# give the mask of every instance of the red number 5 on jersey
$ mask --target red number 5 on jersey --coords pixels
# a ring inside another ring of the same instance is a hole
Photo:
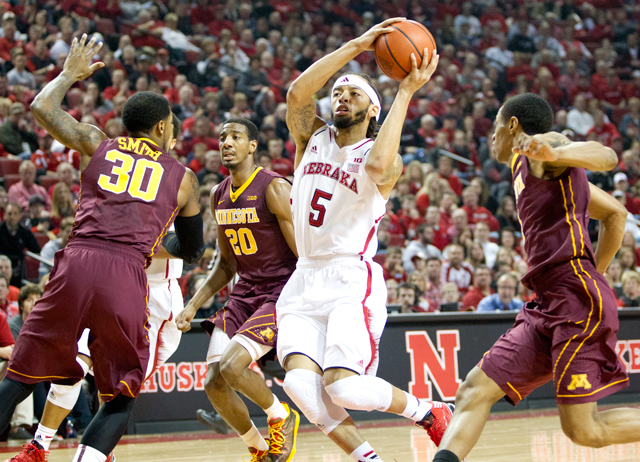
[[[330,201],[332,197],[332,194],[326,192],[318,189],[316,189],[311,202],[311,208],[317,212],[317,216],[314,216],[314,212],[310,212],[309,221],[310,225],[316,227],[320,227],[323,223],[326,211],[325,206],[318,203],[319,199],[324,199]]]

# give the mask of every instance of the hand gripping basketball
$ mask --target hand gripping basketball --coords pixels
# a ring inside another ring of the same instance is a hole
[[[85,79],[91,75],[97,70],[105,66],[103,62],[97,62],[91,65],[93,57],[102,47],[102,41],[96,45],[96,40],[93,36],[88,43],[86,43],[87,35],[83,34],[79,42],[77,38],[73,39],[69,53],[64,64],[63,74],[64,73],[75,81],[80,81]]]
[[[399,88],[402,90],[406,90],[412,94],[418,90],[428,82],[436,69],[439,61],[439,54],[432,54],[431,58],[427,64],[427,59],[423,59],[419,68],[417,65],[417,60],[415,54],[412,52],[411,57],[412,68],[410,72],[402,81]],[[428,56],[430,51],[426,47],[423,51],[423,56]]]
[[[558,152],[548,143],[538,139],[534,136],[530,136],[524,133],[521,133],[518,138],[517,142],[517,146],[511,150],[516,154],[522,154],[533,160],[544,162],[555,162],[558,158]]]
[[[375,47],[374,43],[380,35],[392,32],[395,30],[389,27],[388,26],[394,23],[403,21],[407,18],[399,17],[388,19],[379,24],[376,25],[371,28],[361,36],[354,40],[358,48],[362,51],[374,51]]]

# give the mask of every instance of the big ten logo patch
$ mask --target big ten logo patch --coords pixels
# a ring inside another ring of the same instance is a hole
[[[588,380],[587,374],[575,374],[571,376],[571,381],[567,388],[570,392],[580,388],[587,390],[593,387]]]
[[[626,368],[626,369],[629,374],[640,373],[640,340],[618,340],[616,346],[616,352],[619,358]]]
[[[144,383],[141,389],[140,393],[170,393],[176,390],[179,392],[200,391],[204,391],[204,385],[207,374],[207,366],[206,362],[182,362],[180,363],[166,363],[151,374]],[[283,382],[277,379],[269,379],[265,380],[268,387],[278,386],[282,388]],[[264,379],[266,378],[257,363],[253,362],[249,367]]]
[[[409,392],[417,397],[422,399],[433,400],[432,384],[436,387],[441,400],[448,401],[455,400],[456,393],[461,383],[459,376],[458,355],[460,348],[460,337],[459,330],[438,330],[436,334],[437,340],[437,349],[426,331],[410,331],[405,333],[406,343],[406,351],[410,354],[412,380],[409,384]]]

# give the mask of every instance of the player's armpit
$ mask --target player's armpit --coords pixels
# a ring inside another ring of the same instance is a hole
[[[595,251],[596,270],[603,274],[619,249],[623,239],[627,216],[628,213],[625,207],[616,199],[599,188],[590,183],[589,185],[591,198],[589,204],[588,209],[590,217],[600,221],[600,227],[597,247]]]
[[[278,221],[280,229],[292,252],[298,257],[295,242],[295,237],[293,225],[293,220],[290,203],[291,184],[287,180],[280,178],[275,178],[269,185],[266,190],[266,195],[267,205],[270,212],[275,215]]]

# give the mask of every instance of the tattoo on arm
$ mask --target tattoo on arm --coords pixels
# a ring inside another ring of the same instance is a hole
[[[191,183],[193,197],[195,198],[196,203],[199,203],[200,197],[200,185],[196,175],[193,171],[189,169],[188,172]]]
[[[316,108],[315,103],[311,103],[298,108],[292,109],[288,114],[288,124],[292,130],[296,132],[300,136],[304,136],[309,137],[312,133],[313,127],[316,116]]]
[[[551,146],[551,147],[555,148],[568,145],[572,142],[565,136],[561,134],[554,133],[549,135],[553,138],[548,141]]]

